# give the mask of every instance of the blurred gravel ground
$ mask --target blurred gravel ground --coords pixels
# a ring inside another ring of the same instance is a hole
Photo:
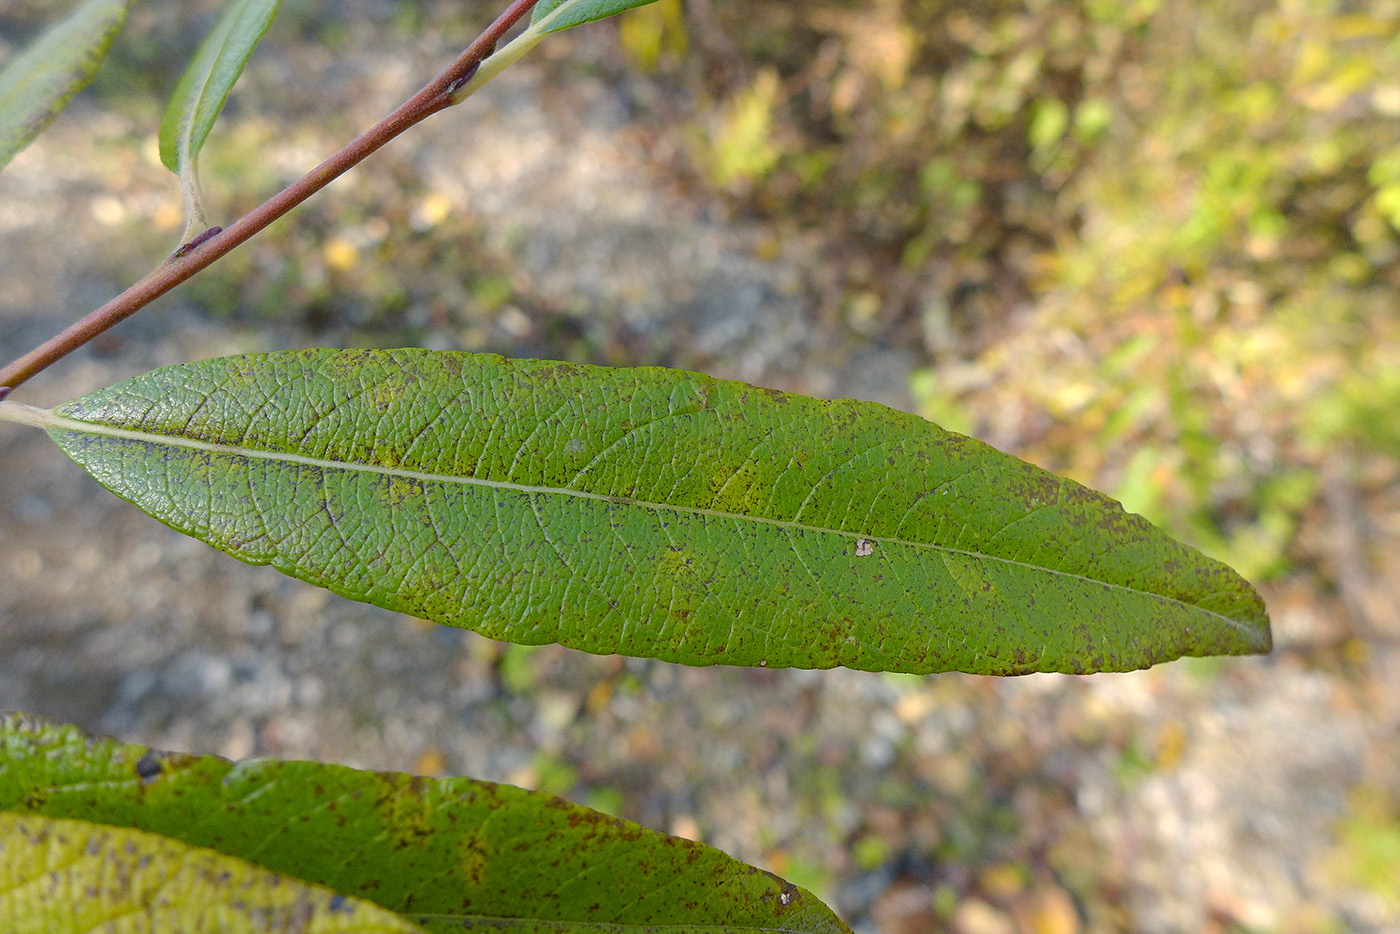
[[[382,769],[461,774],[543,788],[709,843],[819,890],[862,932],[1400,931],[1395,803],[1400,800],[1400,650],[1395,639],[1346,640],[1348,621],[1335,596],[1298,584],[1268,590],[1279,649],[1268,659],[1186,661],[1131,675],[1005,679],[702,669],[584,655],[557,648],[521,649],[355,605],[263,569],[248,568],[166,530],[99,489],[36,433],[4,425],[0,439],[0,708],[20,708],[134,742],[229,756],[310,757]],[[205,314],[209,291],[165,301],[26,387],[22,400],[47,405],[164,363],[235,351],[312,344],[384,343],[408,333],[423,344],[620,363],[679,364],[775,387],[909,405],[906,379],[921,355],[814,323],[817,249],[724,211],[667,173],[666,138],[637,118],[637,97],[657,90],[615,71],[611,33],[600,27],[517,66],[459,113],[440,116],[311,204],[243,267],[262,276],[290,246],[311,251],[300,272],[330,280],[328,317]],[[154,114],[112,112],[86,99],[0,175],[0,347],[8,360],[104,298],[176,239],[178,190],[153,156]],[[235,112],[210,141],[258,151],[255,184],[286,178],[410,89],[410,64],[442,59],[451,42],[428,34],[413,48],[366,29],[350,37],[327,69],[320,47],[285,44],[251,72]],[[390,329],[336,297],[336,271],[362,252],[459,243],[463,267],[433,269]],[[297,115],[308,87],[331,126],[281,128],[280,106]],[[225,204],[241,180],[211,153],[210,200]],[[503,300],[484,296],[476,261],[509,283]]]

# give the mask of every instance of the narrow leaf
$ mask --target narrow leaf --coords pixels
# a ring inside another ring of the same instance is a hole
[[[347,596],[505,640],[703,664],[1000,674],[1134,669],[1185,655],[1263,652],[1271,646],[1267,615],[1259,596],[1239,576],[1092,491],[908,414],[851,400],[823,401],[662,369],[618,370],[456,353],[315,350],[226,358],[161,369],[70,403],[48,417],[51,438],[102,483],[167,524],[252,563],[269,565]]]
[[[648,4],[655,0],[542,0],[533,10],[531,28],[539,27],[543,34],[558,32],[575,26],[609,17],[633,8]]]
[[[311,934],[410,934],[424,930],[368,902],[346,898],[328,889],[281,877],[244,861],[139,830],[122,829],[79,820],[0,812],[0,929],[11,934],[86,934],[93,931],[217,931],[223,934],[275,934],[294,930]]]
[[[308,762],[256,761],[233,763],[219,758],[157,753],[143,747],[88,737],[77,729],[10,714],[0,718],[0,810],[82,819],[147,831],[258,863],[261,867],[376,903],[442,934],[483,927],[503,931],[639,932],[662,926],[671,934],[748,930],[817,934],[850,932],[811,894],[709,847],[642,828],[544,794],[462,778],[429,779]]]
[[[190,214],[186,235],[194,228],[205,226],[196,170],[196,159],[239,76],[275,17],[282,0],[233,0],[200,48],[179,82],[163,117],[159,137],[160,156],[165,165],[180,176]]]
[[[36,42],[15,57],[0,73],[0,167],[36,138],[79,91],[91,81],[125,20],[131,0],[87,0],[64,19],[48,29]]]

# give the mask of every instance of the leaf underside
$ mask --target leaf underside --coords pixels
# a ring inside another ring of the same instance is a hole
[[[15,57],[0,73],[0,167],[36,138],[93,77],[122,26],[132,0],[88,0],[67,17],[50,28],[34,43]]]
[[[205,142],[234,85],[277,13],[281,0],[232,0],[182,76],[164,114],[159,135],[160,156],[164,165],[185,179],[189,176],[188,166],[192,165]]]
[[[499,931],[635,932],[665,925],[668,934],[711,934],[736,930],[834,934],[850,931],[812,894],[704,845],[663,834],[536,792],[462,778],[431,779],[317,763],[265,760],[234,763],[215,757],[164,753],[104,739],[21,715],[0,716],[0,813],[79,819],[146,832],[255,863],[260,868],[371,902],[435,932],[487,929]],[[0,843],[0,880],[8,859]],[[4,894],[0,890],[0,928],[4,928]]]
[[[1092,491],[908,414],[851,400],[821,401],[659,368],[613,369],[445,352],[312,350],[225,358],[157,370],[63,406],[50,436],[100,482],[158,519],[251,563],[265,564],[355,599],[509,641],[704,664],[997,674],[1131,670],[1185,655],[1267,652],[1270,626],[1260,597],[1238,575]]]
[[[649,4],[655,0],[541,0],[533,10],[531,24],[542,26],[544,34],[557,32],[590,22],[606,18],[636,7]]]

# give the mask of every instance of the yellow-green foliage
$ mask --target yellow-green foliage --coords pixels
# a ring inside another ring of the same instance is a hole
[[[773,138],[773,114],[779,89],[776,71],[769,69],[758,73],[753,84],[732,97],[717,115],[713,126],[706,135],[710,173],[715,182],[724,187],[761,181],[776,167],[781,157],[781,150]]]
[[[1383,482],[1400,472],[1400,305],[1400,2],[1288,2],[1047,0],[970,4],[924,0],[743,5],[754,27],[743,35],[756,70],[776,68],[783,90],[771,103],[768,139],[783,139],[781,157],[760,178],[752,203],[839,233],[845,291],[881,297],[883,322],[918,321],[937,363],[914,387],[927,412],[1119,495],[1131,506],[1255,576],[1286,571],[1299,520],[1320,489],[1320,471],[1350,460]]]
[[[683,59],[688,49],[689,40],[680,0],[661,0],[632,11],[618,21],[619,40],[634,64],[645,71],[655,71],[663,61],[677,62]]]
[[[1400,134],[1398,5],[1291,4],[1261,5],[1247,14],[1238,4],[1208,3],[1191,19],[1165,9],[1150,21],[1141,63],[1127,69],[1114,125],[1059,199],[1082,219],[1078,232],[1042,255],[1034,315],[1024,336],[987,363],[1016,386],[1007,394],[1090,431],[1093,443],[1069,446],[1046,433],[1038,454],[1095,483],[1114,485],[1129,503],[1256,576],[1283,570],[1299,516],[1318,490],[1318,470],[1338,468],[1338,453],[1389,455],[1394,471],[1397,384],[1391,377],[1400,345],[1394,296],[1400,283],[1400,239],[1387,214],[1388,159]]]
[[[1355,794],[1350,811],[1338,828],[1336,844],[1327,868],[1338,883],[1368,890],[1391,906],[1400,907],[1400,811],[1372,788],[1362,785]]]

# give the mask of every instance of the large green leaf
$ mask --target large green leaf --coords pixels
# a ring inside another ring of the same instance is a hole
[[[276,16],[281,0],[232,0],[182,76],[164,114],[159,135],[159,150],[163,164],[179,175],[184,189],[190,220],[185,236],[205,223],[196,167],[197,157],[238,78]]]
[[[540,28],[542,34],[558,32],[575,26],[609,17],[633,8],[648,4],[655,0],[541,0],[533,10],[531,26]]]
[[[89,83],[121,28],[132,0],[87,0],[64,19],[48,29],[41,38],[15,57],[0,73],[0,168],[38,136],[77,93]]]
[[[456,353],[316,350],[227,358],[165,368],[77,400],[42,418],[55,441],[104,485],[157,518],[251,563],[266,564],[357,599],[518,643],[557,642],[591,652],[636,655],[694,664],[994,673],[1133,669],[1180,656],[1268,651],[1271,636],[1262,600],[1235,572],[1168,537],[1101,495],[906,413],[852,400],[822,401],[661,369],[618,370]]]
[[[424,930],[373,904],[345,897],[327,889],[276,875],[247,862],[158,835],[79,820],[0,812],[0,929],[9,934],[89,934],[94,931],[129,932],[219,932],[223,934],[281,934],[288,931],[322,934],[421,934]]]
[[[810,893],[704,845],[658,833],[540,793],[461,778],[430,779],[315,763],[266,760],[234,763],[219,758],[157,753],[140,746],[90,738],[77,729],[12,715],[0,719],[0,810],[79,819],[151,832],[256,863],[263,868],[369,901],[443,934],[467,928],[517,932],[639,932],[665,925],[669,934],[710,934],[738,930],[836,934],[849,930]]]

